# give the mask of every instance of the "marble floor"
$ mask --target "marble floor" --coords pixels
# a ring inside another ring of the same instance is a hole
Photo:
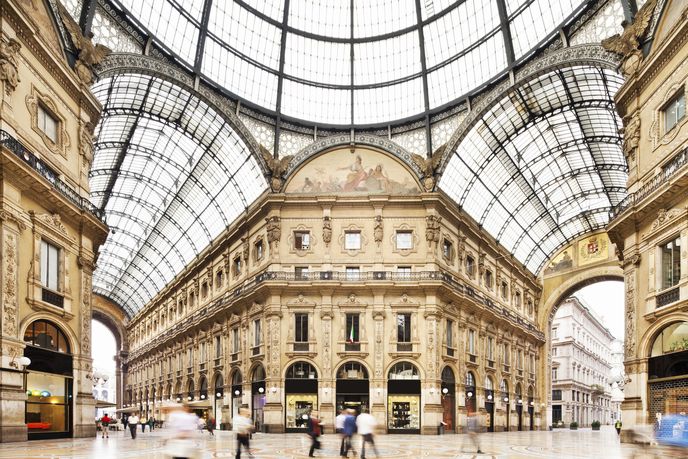
[[[467,435],[422,436],[412,435],[378,435],[375,440],[381,458],[558,458],[596,458],[613,459],[617,458],[688,457],[688,451],[672,452],[652,448],[640,450],[631,445],[620,444],[615,431],[605,425],[599,433],[585,428],[577,431],[557,430],[550,432],[517,432],[481,434],[479,438],[482,454],[477,454]],[[43,458],[126,459],[130,458],[163,459],[170,457],[164,442],[170,434],[163,429],[153,432],[139,433],[136,441],[121,432],[111,433],[110,438],[49,440],[0,444],[0,458],[33,459]],[[253,457],[257,459],[298,459],[308,457],[309,439],[303,434],[256,434],[252,441]],[[198,459],[234,458],[235,441],[232,432],[217,432],[213,438],[205,431],[194,440]],[[322,436],[322,449],[316,452],[316,457],[338,458],[339,439],[336,434]],[[355,447],[360,447],[360,440],[355,439]],[[367,457],[375,457],[367,451]]]

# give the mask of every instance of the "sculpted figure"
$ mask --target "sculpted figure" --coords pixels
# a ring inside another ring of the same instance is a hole
[[[260,149],[261,155],[271,173],[271,179],[270,184],[273,192],[278,192],[281,190],[283,183],[282,175],[286,172],[293,157],[293,155],[286,156],[283,158],[274,158],[272,154],[264,147],[260,144]]]
[[[8,96],[15,90],[20,80],[18,74],[17,55],[22,45],[16,40],[11,38],[7,42],[0,40],[0,81],[4,81],[5,92]]]
[[[424,158],[423,156],[416,154],[411,155],[412,160],[416,166],[420,169],[423,175],[423,184],[425,191],[429,192],[432,191],[435,185],[435,179],[434,175],[436,169],[440,164],[446,145],[443,145],[434,152],[430,158]]]
[[[61,6],[61,15],[63,23],[67,29],[74,45],[79,51],[78,58],[74,69],[82,83],[90,86],[94,80],[94,76],[93,67],[101,62],[105,57],[112,52],[109,48],[101,44],[94,45],[92,40],[93,34],[89,33],[84,37],[79,26],[72,18],[70,14]]]

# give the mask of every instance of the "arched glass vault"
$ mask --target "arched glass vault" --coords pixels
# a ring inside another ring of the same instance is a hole
[[[621,123],[615,111],[613,97],[622,83],[621,77],[615,72],[597,67],[578,66],[552,71],[512,89],[482,117],[477,121],[453,152],[440,182],[440,188],[447,192],[460,206],[532,272],[537,273],[544,263],[558,248],[579,235],[604,227],[608,221],[608,211],[625,197],[627,166],[622,152],[619,130]]]
[[[94,159],[90,175],[92,202],[105,211],[111,231],[100,252],[98,267],[94,275],[94,291],[111,298],[124,307],[129,315],[138,311],[265,190],[266,182],[255,158],[235,131],[216,111],[190,92],[160,78],[139,74],[121,74],[100,80],[92,90],[103,106],[102,118],[97,128]]]

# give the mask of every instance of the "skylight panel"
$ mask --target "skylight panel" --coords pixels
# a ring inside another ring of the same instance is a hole
[[[419,36],[416,30],[406,34],[385,40],[358,44],[354,44],[354,84],[361,85],[374,84],[388,82],[420,73],[422,69],[420,59]]]
[[[383,123],[389,120],[398,120],[408,117],[423,110],[424,103],[423,94],[422,77],[396,84],[368,89],[356,89],[354,93],[354,124],[363,124]]]
[[[393,32],[417,25],[417,17],[415,0],[372,0],[365,1],[357,0],[353,2],[354,8],[353,26],[355,38],[377,36]]]
[[[349,38],[351,34],[351,22],[350,1],[314,0],[290,0],[288,24],[290,28],[294,28],[302,31],[327,37],[342,38]]]
[[[334,43],[311,39],[295,34],[288,34],[285,51],[285,60],[284,73],[293,77],[307,81],[326,84],[341,85],[350,85],[351,77],[350,43]]]

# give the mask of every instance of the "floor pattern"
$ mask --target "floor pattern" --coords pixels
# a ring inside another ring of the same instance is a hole
[[[610,427],[603,427],[599,433],[584,429],[576,431],[558,430],[551,432],[519,432],[480,434],[479,439],[482,454],[478,454],[468,436],[464,435],[425,436],[411,435],[380,435],[376,437],[377,448],[381,458],[424,458],[451,459],[552,458],[562,459],[597,458],[612,459],[621,458],[688,457],[687,451],[670,453],[664,450],[640,450],[631,445],[620,444],[615,431]],[[136,441],[121,432],[111,434],[110,438],[49,440],[3,444],[0,448],[0,458],[27,459],[53,459],[72,458],[95,459],[166,459],[170,457],[165,442],[170,434],[164,429],[153,432],[139,433]],[[253,456],[257,459],[300,459],[308,457],[309,438],[301,434],[256,434],[252,440]],[[213,438],[207,433],[199,433],[194,440],[199,459],[230,458],[235,457],[235,440],[232,432],[217,432]],[[339,439],[337,435],[324,435],[322,439],[322,449],[316,452],[316,457],[339,458]],[[354,444],[358,451],[361,439],[356,439]],[[372,458],[374,454],[367,447],[367,457]]]

